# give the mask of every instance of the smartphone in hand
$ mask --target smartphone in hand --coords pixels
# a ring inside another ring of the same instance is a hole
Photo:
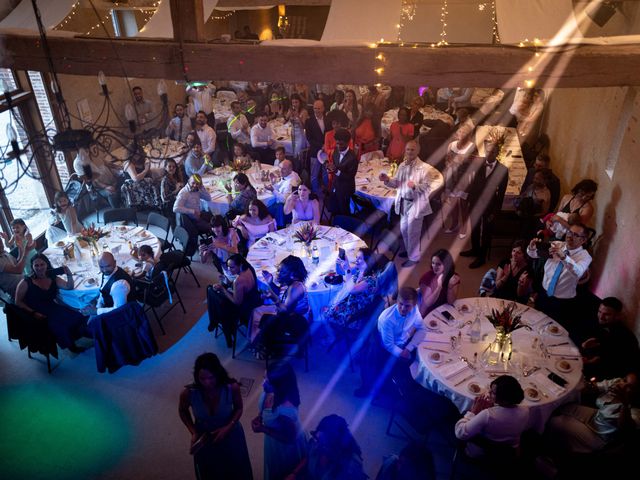
[[[347,260],[346,259],[346,253],[344,249],[343,248],[339,248],[338,252],[338,258],[343,261]]]
[[[64,267],[58,267],[51,270],[51,274],[55,276],[61,275],[65,274],[65,270]]]

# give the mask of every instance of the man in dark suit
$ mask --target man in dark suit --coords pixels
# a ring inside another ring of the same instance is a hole
[[[347,129],[339,129],[335,134],[336,147],[333,153],[332,160],[327,166],[328,171],[335,174],[335,176],[329,198],[329,208],[334,215],[348,215],[350,212],[350,200],[355,191],[355,178],[358,167],[358,160],[353,150],[349,149],[349,143],[351,139],[351,135]]]
[[[486,256],[491,242],[493,223],[497,214],[501,211],[508,180],[508,168],[496,160],[503,140],[491,135],[484,140],[485,159],[477,159],[472,166],[474,177],[470,187],[469,200],[471,211],[472,233],[471,232],[472,249],[461,252],[460,256],[475,257],[474,261],[468,266],[472,268],[478,268],[486,263]]]
[[[305,127],[306,135],[309,145],[310,169],[310,176],[312,192],[317,195],[321,195],[322,183],[322,166],[317,157],[319,150],[323,149],[325,134],[326,130],[332,127],[326,125],[325,106],[322,100],[316,100],[313,104],[313,115],[305,121]]]

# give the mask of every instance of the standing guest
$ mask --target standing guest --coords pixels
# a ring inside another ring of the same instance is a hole
[[[56,223],[61,222],[68,235],[73,235],[78,234],[82,230],[83,226],[78,219],[76,209],[71,203],[68,196],[65,192],[60,191],[55,193],[54,200],[54,215]]]
[[[139,129],[143,130],[146,124],[154,118],[154,110],[152,102],[144,97],[142,88],[138,86],[133,86],[132,91],[134,102],[127,104],[133,107],[136,117],[136,124]]]
[[[478,268],[486,263],[487,252],[491,243],[494,221],[497,215],[501,211],[508,180],[508,168],[496,160],[504,142],[504,137],[492,132],[484,139],[485,156],[484,161],[478,161],[472,168],[473,179],[469,191],[469,203],[471,210],[471,221],[472,227],[471,238],[472,248],[463,252],[459,255],[469,257],[475,257],[469,268]]]
[[[421,241],[424,217],[432,213],[429,198],[430,188],[427,165],[418,158],[419,147],[416,141],[411,140],[406,143],[404,160],[400,165],[393,179],[385,173],[381,173],[379,179],[384,182],[386,186],[397,189],[394,204],[396,214],[400,215],[400,227],[408,258],[401,266],[408,267],[417,264],[420,259],[422,250]]]
[[[256,433],[264,433],[264,468],[263,479],[268,480],[284,480],[300,462],[306,453],[306,440],[300,423],[298,410],[300,403],[300,398],[296,376],[290,363],[272,363],[268,365],[259,402],[260,414],[252,420],[252,430]]]
[[[267,233],[276,231],[277,227],[273,218],[269,213],[268,209],[262,201],[255,199],[250,202],[245,213],[236,217],[233,222],[233,226],[238,229],[245,240],[247,244],[248,249],[258,240],[266,235]]]
[[[246,103],[246,108],[243,112],[245,115],[249,123],[249,126],[252,127],[255,123],[257,112],[257,103],[253,98],[249,98]]]
[[[204,353],[196,359],[193,373],[194,383],[185,387],[180,396],[179,407],[180,418],[191,435],[191,453],[194,457],[197,480],[231,479],[248,480],[253,479],[246,440],[240,420],[243,412],[243,402],[239,383],[231,377],[221,364],[219,359],[214,353]]]
[[[214,215],[211,220],[212,243],[200,245],[201,262],[205,264],[210,256],[214,264],[220,272],[222,269],[222,264],[225,263],[230,256],[238,253],[238,249],[239,237],[235,228],[230,228],[222,215]]]
[[[405,147],[406,143],[414,138],[414,125],[410,121],[410,110],[405,107],[401,107],[398,112],[398,120],[392,123],[390,127],[390,139],[387,151],[387,156],[390,160],[398,162],[402,160],[402,157],[405,151]]]
[[[151,173],[151,161],[147,158],[142,146],[138,141],[134,140],[128,148],[129,152],[129,156],[123,165],[125,181],[120,189],[128,207],[148,207],[152,208],[159,207],[161,202],[157,186],[154,182]]]
[[[307,110],[303,105],[299,96],[295,94],[291,96],[291,105],[284,120],[290,123],[291,129],[292,153],[298,159],[303,150],[307,148],[308,144],[304,130],[305,124],[309,117]],[[301,165],[295,165],[296,170],[301,171]]]
[[[347,129],[340,129],[335,133],[336,147],[333,154],[332,163],[327,164],[327,171],[331,174],[335,175],[330,196],[328,200],[331,212],[335,215],[349,215],[351,197],[355,191],[355,178],[358,168],[358,161],[356,155],[349,147],[349,143],[351,140],[351,135]]]
[[[360,116],[360,108],[358,104],[355,91],[351,89],[347,89],[345,93],[345,98],[340,109],[347,115],[349,122],[349,128],[352,128],[355,123]]]
[[[292,225],[302,222],[311,222],[317,225],[320,221],[320,211],[318,199],[311,198],[311,189],[306,184],[300,184],[297,189],[293,188],[291,195],[288,196],[283,209],[285,215],[292,214]]]
[[[443,213],[443,218],[452,218],[453,225],[445,229],[445,233],[453,233],[459,230],[459,239],[465,239],[469,213],[468,199],[470,183],[470,169],[471,157],[475,152],[475,144],[473,140],[474,128],[472,123],[465,123],[456,130],[453,141],[447,147],[446,165],[444,170],[445,188],[443,195],[443,206],[450,207],[450,211],[447,207]]]
[[[342,90],[336,90],[334,93],[334,102],[331,106],[329,111],[338,110],[342,111],[342,106],[344,102],[345,98],[345,92]]]
[[[298,188],[301,183],[300,177],[293,169],[293,163],[289,160],[285,159],[284,151],[284,147],[277,147],[276,152],[280,169],[280,180],[276,180],[275,174],[271,171],[270,178],[271,183],[265,185],[265,189],[272,192],[274,196],[274,202],[268,207],[269,211],[276,221],[278,227],[284,227],[286,222],[284,210],[284,205],[293,190]]]
[[[459,276],[455,272],[455,267],[453,259],[448,250],[444,249],[439,249],[433,255],[431,259],[431,270],[427,272],[420,278],[419,287],[421,297],[420,306],[420,313],[423,317],[433,310],[444,304],[453,305],[457,297],[461,281]]]
[[[333,414],[322,418],[315,430],[311,432],[311,439],[308,445],[308,454],[294,469],[286,479],[304,478],[310,480],[364,480],[369,477],[363,472],[362,452],[354,437],[349,430],[347,422],[340,416]]]
[[[377,86],[373,85],[369,85],[367,92],[362,98],[362,102],[361,102],[363,106],[368,104],[372,106],[374,112],[376,117],[381,117],[386,109],[387,99],[384,93],[379,90]]]
[[[46,319],[48,327],[54,336],[58,345],[78,354],[81,350],[74,342],[81,337],[91,337],[87,327],[87,318],[78,312],[60,304],[55,301],[58,294],[59,289],[70,290],[74,288],[73,274],[66,265],[62,267],[66,276],[66,281],[54,274],[54,270],[48,258],[43,254],[36,254],[31,260],[31,269],[33,273],[20,282],[17,287],[15,297],[15,304],[37,319]]]
[[[502,375],[491,382],[488,394],[481,395],[476,398],[470,410],[455,424],[455,434],[458,439],[467,441],[466,454],[475,459],[484,455],[484,449],[478,444],[471,440],[476,437],[495,442],[507,443],[518,449],[522,433],[529,428],[530,418],[529,407],[519,405],[524,398],[524,392],[518,381],[514,377],[507,375]]]
[[[271,113],[271,119],[284,119],[285,115],[285,109],[282,97],[277,92],[273,92],[270,97],[270,101],[269,105]]]
[[[403,287],[398,292],[397,302],[383,311],[377,319],[377,334],[370,340],[370,344],[361,367],[362,384],[353,394],[361,398],[369,396],[375,384],[382,385],[388,375],[394,372],[403,377],[409,377],[409,369],[417,343],[412,342],[413,337],[417,331],[423,329],[422,315],[417,307],[418,297],[415,288]]]
[[[420,109],[424,107],[424,100],[420,97],[416,97],[412,100],[409,115],[409,120],[414,126],[414,139],[418,136],[424,120],[424,117]]]
[[[250,132],[251,146],[256,153],[260,156],[261,162],[273,165],[275,156],[274,151],[275,142],[273,139],[273,133],[271,128],[268,124],[268,116],[262,113],[258,118],[258,122],[252,127]]]
[[[322,172],[322,166],[317,157],[323,146],[325,138],[325,133],[329,128],[325,114],[325,106],[323,100],[315,100],[313,104],[313,114],[305,123],[305,129],[307,140],[309,144],[310,170],[312,191],[317,194],[321,192]]]
[[[230,106],[232,114],[227,121],[227,125],[228,131],[234,141],[234,142],[246,144],[250,144],[251,140],[250,137],[250,126],[246,117],[242,112],[242,107],[238,101],[233,101]]]
[[[199,233],[207,233],[209,229],[210,213],[201,211],[201,199],[207,202],[211,202],[211,197],[204,187],[202,182],[202,178],[198,175],[194,175],[189,178],[187,185],[179,191],[174,204],[173,212],[182,215],[179,222],[188,232],[191,238],[195,243],[195,239]],[[195,245],[190,245],[189,249],[184,245],[185,251],[195,251]]]
[[[215,114],[213,110],[213,98],[215,94],[216,87],[212,83],[207,84],[201,82],[198,84],[191,84],[187,86],[186,93],[193,101],[194,110],[197,112],[203,111],[207,118],[207,123],[210,127],[215,128]]]
[[[552,244],[549,250],[549,256],[544,265],[544,276],[542,282],[542,288],[535,299],[536,308],[542,311],[566,327],[571,335],[577,335],[585,326],[580,326],[574,319],[573,311],[576,306],[575,300],[577,293],[577,286],[580,279],[585,273],[591,263],[593,257],[582,247],[588,240],[587,228],[581,224],[573,224],[566,235],[566,244]],[[537,244],[541,242],[539,238],[533,238],[527,249],[527,254],[534,259],[539,257]]]
[[[607,297],[602,300],[598,308],[597,317],[598,324],[587,339],[582,343],[581,348],[583,359],[583,372],[586,379],[595,378],[599,380],[623,377],[630,373],[640,374],[640,351],[637,338],[632,330],[625,325],[622,312],[623,308],[622,302],[617,297]]]
[[[217,138],[215,130],[207,124],[207,116],[204,111],[198,111],[195,122],[196,127],[195,131],[200,141],[202,148],[202,152],[207,155],[213,156],[216,149],[216,140]]]
[[[175,104],[174,111],[175,116],[170,121],[165,132],[166,136],[173,140],[181,142],[185,142],[187,134],[193,130],[191,120],[185,113],[185,106],[182,104]]]
[[[239,215],[241,215],[247,211],[250,202],[257,200],[257,193],[254,187],[250,183],[248,176],[243,173],[239,173],[233,178],[234,189],[237,193],[234,199],[232,193],[230,193],[226,196],[229,204],[229,210],[227,213],[227,217],[232,219]]]
[[[6,250],[4,245],[4,241],[0,238],[0,288],[12,298],[14,298],[17,285],[18,285],[23,278],[23,271],[25,267],[26,259],[24,253],[24,248],[22,244],[18,244],[18,257],[17,259]]]
[[[177,196],[181,189],[186,185],[182,174],[182,170],[178,168],[176,161],[171,158],[167,158],[164,167],[165,172],[160,184],[160,193],[163,204],[163,213],[166,215],[173,211],[174,204]]]
[[[336,148],[335,134],[338,130],[348,128],[349,121],[345,113],[340,110],[331,110],[326,117],[326,121],[331,125],[331,129],[326,132],[323,148],[323,154],[318,154],[318,159],[322,164],[322,181],[327,190],[331,191],[335,174],[327,172],[328,166],[333,164],[333,154]],[[351,140],[348,145],[350,149],[354,149],[353,141]]]
[[[515,301],[520,303],[527,304],[529,296],[531,292],[533,275],[529,263],[529,259],[527,255],[526,242],[522,240],[516,240],[512,246],[510,258],[502,261],[497,268],[496,281],[496,287],[492,296],[498,298]]]
[[[13,234],[10,238],[5,232],[0,232],[0,236],[6,241],[7,247],[12,248],[16,248],[20,245],[22,248],[25,259],[25,275],[31,275],[31,260],[37,253],[35,246],[35,242],[24,220],[20,218],[17,218],[11,221],[10,226]]]
[[[554,211],[558,203],[560,196],[560,180],[552,171],[550,167],[551,158],[548,154],[540,153],[536,158],[532,167],[528,169],[524,182],[521,189],[521,195],[529,186],[533,181],[533,177],[536,172],[547,169],[549,173],[549,177],[547,183],[550,193],[550,211]]]
[[[359,161],[362,154],[379,150],[380,146],[380,117],[377,116],[372,104],[365,104],[363,108],[361,117],[356,122],[354,130],[355,149]]]

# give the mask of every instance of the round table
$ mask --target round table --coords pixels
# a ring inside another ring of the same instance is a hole
[[[202,176],[203,184],[211,196],[211,201],[202,201],[202,208],[209,211],[215,215],[224,215],[229,209],[229,204],[227,200],[228,192],[225,187],[226,182],[233,183],[233,178],[239,173],[232,170],[228,167],[220,167]],[[257,192],[258,198],[268,207],[272,205],[275,201],[275,197],[272,192],[264,188],[264,182],[262,179],[262,171],[273,173],[279,172],[279,168],[268,164],[260,164],[261,171],[256,171],[254,166],[244,172],[248,177],[250,182]]]
[[[452,126],[454,125],[454,120],[452,116],[432,106],[428,105],[420,109],[420,111],[423,115],[423,120],[440,120]],[[399,109],[395,108],[385,112],[381,120],[381,131],[382,137],[387,138],[389,135],[391,124],[398,120],[398,113]],[[428,132],[429,128],[425,126],[421,126],[421,133]]]
[[[356,194],[371,200],[376,207],[390,216],[393,208],[396,193],[395,189],[386,187],[379,179],[380,172],[388,173],[390,168],[389,162],[387,158],[380,158],[381,151],[378,156],[371,154],[364,154],[359,164],[355,180],[356,186]],[[442,174],[435,168],[426,163],[430,184],[430,197],[434,195],[444,184],[444,179]]]
[[[418,346],[416,362],[412,365],[412,374],[418,383],[449,398],[462,413],[470,409],[476,396],[488,391],[491,381],[499,375],[508,374],[517,378],[526,393],[523,403],[531,408],[532,427],[541,433],[547,420],[558,406],[578,399],[579,387],[582,377],[582,361],[578,350],[569,338],[565,329],[543,313],[520,304],[516,304],[524,322],[531,328],[520,328],[512,333],[513,351],[510,359],[498,357],[494,365],[487,361],[487,347],[495,337],[495,329],[485,316],[493,309],[500,310],[509,302],[502,300],[484,297],[462,299],[455,302],[455,306],[445,305],[431,312],[424,320],[426,330]],[[475,317],[476,305],[481,313],[482,325],[482,340],[477,343],[470,343],[469,327]],[[552,372],[568,382],[563,389],[547,377]],[[447,322],[443,315],[446,310],[455,319]],[[453,346],[452,336],[458,345]]]
[[[82,309],[98,297],[102,276],[98,264],[99,255],[92,255],[89,246],[78,241],[76,237],[68,237],[48,248],[43,252],[50,260],[54,267],[61,266],[66,264],[74,275],[74,290],[59,290],[59,299],[71,308]],[[135,275],[141,271],[140,260],[132,257],[128,245],[129,240],[136,246],[149,245],[153,249],[155,260],[162,254],[159,239],[152,233],[140,227],[109,225],[103,228],[109,234],[97,241],[99,252],[106,251],[112,252],[116,260],[117,265],[129,273]],[[74,243],[74,259],[64,259],[63,248],[70,243]]]
[[[289,255],[295,255],[302,259],[309,274],[305,284],[307,288],[310,306],[315,319],[320,319],[323,307],[329,306],[338,296],[344,285],[330,285],[324,282],[325,275],[330,272],[335,272],[336,261],[338,256],[338,246],[344,249],[348,260],[353,264],[358,249],[367,245],[356,235],[338,227],[318,226],[318,239],[313,241],[312,245],[316,245],[319,251],[320,259],[318,263],[314,263],[312,258],[308,256],[303,245],[294,241],[292,237],[301,224],[297,224],[268,234],[257,242],[250,248],[247,259],[255,269],[259,280],[262,276],[259,271],[266,270],[275,275],[277,267],[284,258]]]

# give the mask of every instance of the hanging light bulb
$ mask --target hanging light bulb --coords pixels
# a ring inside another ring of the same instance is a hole
[[[168,105],[167,85],[163,79],[162,79],[158,82],[157,87],[157,92],[160,97],[162,102],[164,106]]]
[[[50,84],[51,86],[51,91],[55,94],[57,95],[59,93],[59,89],[57,84],[55,80],[52,80]]]
[[[98,82],[101,87],[103,96],[108,97],[109,93],[107,85],[106,77],[103,71],[99,71],[98,76]]]
[[[136,113],[132,105],[128,103],[125,107],[125,116],[129,124],[130,131],[135,134],[136,128]]]
[[[6,125],[6,135],[9,141],[12,142],[17,142],[17,132],[10,123]]]

